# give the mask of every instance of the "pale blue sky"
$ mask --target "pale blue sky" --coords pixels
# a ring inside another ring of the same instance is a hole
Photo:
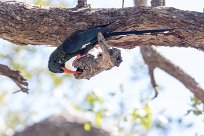
[[[202,0],[166,0],[166,6],[170,7],[174,7],[179,9],[188,10],[198,11],[202,12],[204,7],[204,1]],[[115,8],[121,7],[122,5],[122,0],[88,0],[89,3],[91,3],[93,8],[98,7]],[[133,6],[133,0],[125,0],[125,7],[129,7]],[[149,1],[149,6],[150,4],[150,0]]]

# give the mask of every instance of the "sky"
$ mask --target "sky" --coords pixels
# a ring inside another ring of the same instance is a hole
[[[197,11],[198,11],[202,12],[204,7],[204,1],[202,0],[166,0],[166,6],[169,7],[173,7],[184,10]],[[117,8],[122,6],[122,0],[88,0],[88,3],[92,3],[91,4],[93,8],[97,8],[101,7],[100,8],[104,7],[109,8]],[[125,0],[125,7],[132,7],[133,5],[133,0]],[[149,1],[148,0],[150,6],[150,0]]]
[[[132,105],[130,104],[134,103],[134,98],[132,96],[139,98],[138,91],[145,91],[148,87],[149,82],[149,77],[142,79],[138,82],[137,81],[133,82],[130,78],[134,74],[130,66],[134,65],[142,61],[142,58],[138,48],[131,50],[122,50],[122,54],[123,60],[122,64],[117,69],[116,67],[109,71],[104,72],[94,77],[89,80],[75,81],[80,83],[84,86],[83,91],[87,91],[94,90],[98,95],[102,95],[111,90],[113,91],[118,89],[117,87],[124,83],[124,87],[128,92],[123,98],[126,103]],[[154,115],[158,115],[161,109],[166,109],[166,115],[174,117],[183,117],[186,112],[190,107],[189,105],[191,93],[178,81],[164,72],[156,68],[155,75],[156,81],[160,88],[160,92],[157,98],[150,102]],[[204,57],[204,53],[191,48],[170,48],[160,47],[156,49],[166,57],[176,64],[177,64],[182,68],[189,74],[196,79],[196,80],[204,89],[204,63],[203,61]],[[180,9],[192,11],[197,11],[202,12],[204,7],[204,0],[166,0],[166,7],[174,7]],[[192,120],[196,122],[196,126],[192,129],[184,131],[180,130],[180,128],[174,128],[170,135],[175,136],[179,136],[183,135],[188,136],[193,136],[197,132],[204,135],[203,128],[203,124],[202,120],[204,120],[202,117],[195,117],[190,115],[183,118],[187,122]],[[122,0],[88,0],[92,7],[93,8],[120,8],[122,4]],[[47,105],[41,105],[41,101],[46,101],[38,97],[38,103],[32,108],[46,108]],[[125,7],[133,7],[133,0],[125,0]],[[48,115],[46,111],[42,111],[41,115],[35,118],[38,122],[43,116],[44,117]],[[45,47],[44,51],[48,49],[50,54],[55,48]],[[80,93],[81,94],[74,99],[80,100],[84,94]],[[55,95],[59,95],[60,89],[56,88],[54,91],[59,93]],[[55,109],[49,113],[56,113],[56,109]],[[55,103],[50,102],[50,105],[54,105]],[[157,136],[156,132],[155,134],[150,135],[153,136]],[[76,4],[76,1],[73,1],[72,4]],[[153,96],[153,91],[149,94]],[[49,55],[44,59],[47,60]],[[115,106],[113,102],[111,106]],[[48,66],[45,64],[41,66]],[[18,100],[14,100],[15,103]],[[60,102],[63,103],[63,101]]]

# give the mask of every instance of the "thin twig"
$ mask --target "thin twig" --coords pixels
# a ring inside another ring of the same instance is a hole
[[[178,66],[174,64],[169,60],[161,55],[155,50],[151,47],[147,46],[143,46],[140,48],[145,62],[149,67],[153,67],[155,68],[157,67],[163,70],[177,79],[187,88],[200,100],[204,103],[204,91],[202,87],[196,82],[194,78],[193,78],[185,72]]]
[[[87,8],[91,6],[87,4],[87,0],[78,0],[78,5],[77,3],[76,8]]]
[[[18,86],[20,89],[20,90],[14,92],[14,93],[18,92],[22,91],[20,92],[28,93],[28,84],[26,79],[22,76],[20,72],[16,70],[15,72],[15,70],[11,70],[8,66],[1,64],[0,65],[0,75],[3,75],[8,77],[14,81]]]
[[[124,0],[122,0],[122,8],[124,8]]]

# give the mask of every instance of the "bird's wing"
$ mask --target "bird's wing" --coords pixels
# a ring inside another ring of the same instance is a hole
[[[89,45],[92,44],[97,41],[97,36],[98,32],[102,32],[103,33],[107,31],[108,30],[104,27],[97,27],[89,29],[85,30],[82,30],[75,32],[71,35],[63,42],[62,46],[66,54],[67,53],[75,53],[85,48]]]

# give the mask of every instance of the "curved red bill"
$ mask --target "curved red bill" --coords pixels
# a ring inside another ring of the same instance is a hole
[[[67,67],[62,67],[62,68],[64,71],[64,73],[69,74],[80,74],[82,72],[77,71],[73,71],[66,68]]]

